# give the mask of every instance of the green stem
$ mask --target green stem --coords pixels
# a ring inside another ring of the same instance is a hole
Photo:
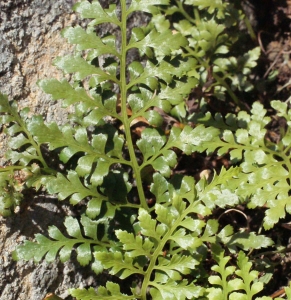
[[[20,166],[10,165],[12,166],[7,166],[0,168],[0,173],[3,172],[7,172],[12,171],[12,172],[16,170],[21,170],[25,169],[30,171],[34,168],[30,166]],[[58,173],[57,171],[48,167],[46,168],[42,168],[42,172],[43,170],[46,173],[50,173],[48,174],[54,175]]]
[[[171,228],[159,243],[158,246],[152,256],[149,264],[147,270],[146,270],[144,279],[142,284],[141,293],[141,298],[143,299],[147,299],[146,295],[148,286],[151,284],[150,279],[151,276],[156,264],[156,261],[158,257],[162,252],[162,250],[169,238],[173,233],[176,228],[176,221],[174,225],[172,228]],[[179,224],[181,220],[179,217]]]
[[[195,24],[198,25],[201,21],[199,11],[196,7],[194,10],[195,20]]]
[[[291,145],[289,145],[289,146],[285,148],[283,152],[285,156],[289,156],[288,154],[291,148]],[[291,134],[290,126],[289,128],[288,126],[286,133],[285,132],[284,136],[287,136]],[[286,119],[289,117],[285,116],[285,120]]]
[[[291,182],[291,168],[290,157],[285,155],[285,153],[282,153],[284,154],[280,156],[283,158],[283,161],[287,169],[289,175],[288,178],[289,182]],[[289,184],[290,186],[290,183]]]
[[[127,54],[127,39],[126,35],[127,29],[127,23],[126,0],[121,0],[121,40],[122,38],[121,47],[120,72],[120,79],[121,101],[121,114],[124,126],[124,128],[128,149],[131,161],[131,165],[133,169],[133,173],[135,177],[138,192],[141,205],[144,209],[148,210],[148,206],[146,200],[143,188],[140,170],[137,159],[135,153],[134,146],[131,134],[130,124],[129,119],[127,113],[127,88],[128,90],[126,79],[126,70],[127,64],[126,60]]]
[[[213,72],[212,75],[215,80],[221,85],[226,88],[227,91],[231,98],[233,99],[234,103],[240,107],[241,102],[240,101],[223,78],[219,76]],[[206,70],[209,66],[209,62],[207,61],[203,61],[200,59],[198,60],[201,66],[203,66]],[[190,55],[186,54],[185,56],[194,56],[195,58],[195,54],[193,51],[190,47],[185,47],[185,49],[189,54]]]
[[[194,9],[195,19],[190,16],[185,10],[183,6],[183,5],[182,1],[178,0],[178,1],[176,0],[176,3],[178,7],[178,10],[187,20],[196,25],[200,22],[200,18],[199,13],[197,9]]]
[[[154,252],[152,256],[149,264],[145,273],[145,276],[142,284],[141,291],[141,299],[147,299],[146,294],[147,294],[147,290],[149,285],[155,286],[155,283],[150,280],[153,271],[156,267],[156,261],[161,254],[163,249],[165,245],[178,227],[179,227],[182,221],[186,216],[192,212],[194,207],[200,203],[202,201],[197,199],[196,201],[189,205],[176,221],[175,221],[173,225],[170,229],[163,237],[161,241],[159,241],[158,245]]]
[[[138,210],[140,207],[140,205],[138,204],[126,203],[128,204],[122,204],[118,206],[122,208],[126,207],[136,209]]]
[[[291,252],[291,249],[289,248],[284,247],[283,249],[270,251],[261,252],[252,256],[254,258],[262,256],[272,256],[279,253],[287,253]]]
[[[240,101],[231,89],[224,79],[217,75],[218,74],[213,73],[212,75],[219,84],[225,87],[228,93],[233,100],[236,105],[240,106]]]
[[[251,38],[254,42],[257,42],[257,37],[249,20],[247,16],[245,16],[244,21],[245,23]]]
[[[43,167],[47,169],[50,169],[43,157],[42,154],[41,149],[41,145],[38,145],[34,140],[29,131],[27,130],[26,125],[23,121],[19,116],[17,112],[15,113],[13,109],[11,109],[10,113],[12,114],[17,123],[18,123],[29,140],[30,144],[34,147],[36,151],[38,156],[38,160],[42,163]]]

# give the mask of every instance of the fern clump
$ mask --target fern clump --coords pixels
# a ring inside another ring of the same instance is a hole
[[[165,16],[174,16],[177,21],[173,23],[174,28],[183,35],[187,39],[188,43],[186,47],[179,49],[179,53],[186,57],[192,57],[195,61],[195,66],[189,71],[188,76],[199,80],[199,89],[201,89],[201,101],[210,101],[211,96],[222,101],[230,98],[237,106],[243,105],[234,91],[241,92],[241,91],[248,92],[253,90],[253,84],[250,77],[251,71],[257,64],[260,53],[260,47],[251,48],[245,53],[238,55],[236,48],[244,44],[246,38],[244,32],[239,35],[236,33],[241,30],[240,25],[242,22],[246,24],[253,39],[254,35],[253,31],[239,3],[232,3],[225,1],[184,0],[182,1],[173,1],[173,5],[165,9]]]
[[[250,208],[267,207],[263,224],[265,229],[270,229],[278,222],[280,218],[285,218],[286,212],[290,213],[289,195],[290,185],[289,175],[290,171],[289,147],[290,133],[289,127],[285,130],[281,129],[279,140],[273,143],[266,135],[267,131],[266,127],[272,119],[266,115],[266,109],[258,102],[254,103],[250,114],[243,111],[238,113],[236,124],[236,130],[223,129],[213,143],[203,143],[209,152],[216,150],[219,155],[229,152],[230,158],[233,163],[240,163],[241,172],[229,187],[246,202]],[[290,114],[286,104],[279,101],[272,101],[271,106],[278,111],[278,115],[286,120],[287,125],[290,123]],[[204,124],[209,123],[214,124],[215,120],[207,120],[204,117]],[[224,128],[227,128],[225,123]]]
[[[125,0],[120,0],[120,15],[113,4],[104,9],[97,0],[90,2],[85,0],[76,4],[74,8],[81,18],[92,19],[86,28],[66,28],[62,33],[69,43],[76,45],[76,54],[57,58],[53,63],[66,74],[72,74],[73,81],[50,79],[41,80],[38,85],[55,100],[72,109],[68,124],[45,123],[41,116],[30,116],[27,108],[18,113],[15,103],[9,103],[6,96],[1,95],[0,119],[10,137],[7,158],[9,166],[1,169],[0,213],[7,216],[21,200],[21,191],[25,188],[41,189],[50,194],[56,194],[60,201],[69,200],[71,204],[83,206],[82,214],[76,218],[69,216],[64,220],[65,233],[52,224],[47,235],[37,234],[34,241],[26,241],[13,252],[14,259],[54,261],[58,256],[63,263],[70,259],[72,251],[76,251],[77,260],[82,266],[89,265],[97,275],[108,269],[112,281],[96,289],[70,289],[71,296],[82,299],[251,299],[263,289],[258,272],[252,269],[252,263],[244,252],[269,247],[275,244],[270,238],[248,230],[236,231],[232,224],[221,225],[215,216],[215,211],[246,204],[251,208],[266,206],[265,229],[270,229],[291,210],[288,201],[290,164],[289,157],[290,129],[284,131],[278,144],[267,140],[265,127],[270,120],[261,104],[255,102],[250,114],[243,111],[224,117],[189,113],[186,101],[193,88],[206,84],[208,65],[213,65],[214,95],[218,96],[218,89],[233,93],[226,80],[233,67],[232,83],[237,89],[248,90],[249,85],[247,76],[260,53],[256,48],[237,59],[219,57],[228,52],[229,37],[225,34],[226,28],[234,25],[235,10],[230,4],[219,1],[184,1],[197,9],[205,16],[193,27],[190,19],[177,23],[175,32],[166,17],[175,12],[186,12],[179,1],[173,7],[168,0],[132,1],[128,6]],[[210,180],[195,181],[193,177],[175,172],[180,154],[189,155],[199,152],[228,154],[234,166],[222,170]],[[128,34],[127,19],[138,10],[150,14],[153,20],[145,26],[134,28]],[[110,34],[99,38],[95,28],[104,23],[114,24],[119,30],[120,38]],[[290,125],[290,114],[286,104],[276,101],[271,104]],[[117,277],[129,281],[134,277],[127,292],[113,280]],[[133,49],[139,51],[140,59],[128,63],[129,52]],[[47,152],[58,159],[52,165],[43,153]],[[171,129],[165,126],[166,117],[176,121]],[[21,171],[24,175],[20,182],[16,182],[15,173]],[[137,131],[133,125],[142,121],[143,127]],[[235,266],[227,266],[231,260],[236,260]],[[216,272],[207,279],[207,272]],[[198,121],[193,127],[189,121]],[[210,265],[205,263],[211,255]],[[207,57],[207,65],[202,62]]]

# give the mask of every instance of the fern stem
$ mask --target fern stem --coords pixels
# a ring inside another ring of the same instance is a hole
[[[285,156],[289,156],[289,154],[288,154],[291,148],[291,145],[287,146],[283,151],[283,152]],[[290,126],[289,128],[288,126],[286,133],[285,132],[284,136],[287,136],[291,134]],[[286,115],[285,117],[286,121],[288,118]]]
[[[197,9],[194,9],[195,17],[195,19],[190,16],[185,10],[183,6],[183,5],[182,1],[177,0],[175,1],[178,7],[178,10],[185,18],[186,19],[192,23],[198,25],[196,24],[200,22],[200,17]]]
[[[141,289],[141,299],[147,299],[146,295],[148,286],[150,285],[155,286],[155,283],[150,281],[151,276],[153,271],[154,270],[156,265],[156,261],[161,254],[163,249],[165,245],[170,239],[170,238],[178,227],[179,227],[182,221],[187,215],[193,211],[193,207],[200,203],[202,201],[198,199],[195,199],[193,203],[188,206],[180,216],[173,224],[173,225],[169,230],[163,237],[161,241],[159,241],[158,245],[153,254],[147,269],[145,273],[145,275]],[[181,251],[181,248],[178,249]]]
[[[199,11],[196,7],[194,10],[195,20],[195,24],[198,25],[201,21]]]
[[[240,106],[240,100],[238,98],[231,89],[224,79],[214,73],[212,75],[218,83],[225,87],[228,93],[236,105]]]
[[[245,14],[243,21],[244,19],[244,21],[249,33],[252,40],[257,43],[257,37],[252,26],[250,21],[248,17]]]
[[[20,166],[12,165],[10,166],[5,166],[0,168],[0,173],[3,172],[13,171],[20,170],[29,170],[29,171],[33,170],[33,167],[29,166],[20,165],[22,166]],[[43,171],[52,175],[56,175],[58,172],[55,170],[48,167],[46,169],[45,167],[41,169],[43,170]]]
[[[138,210],[140,207],[140,205],[138,204],[126,203],[128,204],[123,204],[118,206],[122,208],[126,207],[136,209]]]
[[[289,175],[288,176],[289,181],[291,182],[291,168],[290,157],[286,156],[286,155],[283,151],[283,155],[281,155],[282,158],[284,163]]]
[[[152,256],[150,262],[147,269],[145,273],[145,276],[142,284],[141,291],[141,299],[147,299],[146,295],[148,286],[150,285],[150,278],[152,274],[152,272],[156,264],[156,261],[158,257],[162,251],[163,248],[166,243],[171,235],[173,234],[173,232],[176,228],[174,225],[167,233],[159,243]],[[180,217],[179,220],[180,222]]]
[[[140,201],[141,205],[144,209],[148,210],[148,206],[146,200],[143,188],[139,165],[135,154],[133,142],[131,134],[130,123],[129,118],[127,114],[127,88],[128,90],[126,79],[126,68],[127,64],[126,60],[127,56],[127,38],[126,34],[127,28],[127,24],[126,1],[122,0],[121,3],[121,48],[120,71],[120,79],[121,101],[121,114],[123,122],[126,139],[129,153],[131,161],[131,164],[135,178]]]
[[[50,169],[45,160],[43,157],[41,150],[41,146],[36,143],[30,133],[29,130],[27,130],[26,126],[22,120],[16,112],[15,114],[13,110],[11,110],[11,113],[15,119],[22,129],[22,130],[25,134],[29,140],[30,144],[34,147],[37,153],[38,157],[38,159],[41,163],[45,169]]]
[[[224,79],[213,72],[212,72],[211,76],[221,85],[226,88],[227,91],[230,96],[236,105],[241,106],[240,103],[241,103],[237,96],[235,94],[231,89]],[[205,59],[204,60],[198,59],[199,63],[206,69],[208,69],[210,64],[210,62]],[[185,47],[185,48],[188,53],[189,54],[185,54],[184,57],[191,56],[196,56],[196,53],[189,47]],[[198,68],[198,67],[199,66],[195,67]]]

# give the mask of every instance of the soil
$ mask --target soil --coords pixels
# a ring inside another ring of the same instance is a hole
[[[270,85],[270,82],[266,85],[261,86],[257,85],[257,97],[262,103],[267,104],[272,100],[276,99],[287,100],[290,96],[291,83],[290,79],[291,71],[291,62],[290,58],[291,50],[291,2],[284,0],[266,0],[262,1],[250,0],[247,5],[249,5],[254,15],[254,22],[257,39],[256,43],[260,46],[262,53],[257,69],[257,79],[263,80],[268,78],[272,72],[278,72],[275,80]]]

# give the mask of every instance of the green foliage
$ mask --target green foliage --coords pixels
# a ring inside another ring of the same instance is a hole
[[[242,9],[235,8],[234,4],[224,1],[203,1],[191,0],[179,1],[175,0],[175,5],[171,6],[165,10],[166,15],[180,14],[184,17],[179,21],[173,24],[176,30],[188,39],[188,45],[180,50],[183,56],[188,57],[193,57],[196,62],[194,68],[188,72],[188,76],[198,79],[202,88],[204,94],[201,100],[207,100],[208,95],[215,96],[217,99],[224,100],[229,97],[239,106],[240,102],[234,91],[249,91],[253,89],[253,85],[249,76],[251,69],[255,67],[260,54],[260,48],[256,47],[241,55],[237,54],[235,49],[240,46],[244,39],[244,34],[237,34],[240,29],[240,24],[245,18]],[[184,4],[189,5],[187,8]]]
[[[76,4],[74,8],[81,18],[92,19],[85,30],[79,26],[64,29],[62,33],[69,43],[76,45],[76,54],[57,58],[53,63],[64,72],[72,75],[72,81],[49,79],[42,80],[37,84],[56,101],[60,101],[63,107],[73,107],[68,124],[45,123],[41,116],[30,116],[28,108],[18,112],[15,103],[9,103],[7,97],[0,95],[0,121],[9,137],[8,166],[0,169],[0,214],[7,217],[21,201],[23,188],[42,189],[57,196],[60,201],[69,200],[71,204],[81,206],[83,214],[77,218],[67,217],[64,223],[66,234],[54,225],[48,228],[48,236],[37,234],[34,241],[26,241],[13,252],[14,259],[54,261],[58,256],[62,262],[70,259],[72,251],[76,251],[77,261],[82,265],[90,265],[95,273],[99,274],[106,270],[111,276],[105,287],[70,290],[71,295],[79,299],[224,299],[266,300],[270,297],[253,298],[264,289],[257,270],[252,270],[255,266],[245,253],[271,247],[275,244],[270,238],[246,228],[238,230],[230,224],[223,225],[217,217],[217,211],[244,205],[252,209],[265,207],[264,229],[270,229],[291,210],[289,199],[291,164],[290,166],[291,114],[286,103],[275,101],[271,105],[287,123],[286,130],[281,130],[279,141],[275,143],[268,138],[266,127],[271,120],[262,105],[255,102],[250,113],[242,111],[223,117],[219,114],[212,116],[209,112],[190,115],[186,101],[193,88],[198,87],[223,100],[227,91],[235,104],[240,105],[233,91],[247,91],[251,89],[249,75],[259,56],[258,47],[238,56],[232,54],[234,44],[239,42],[235,34],[239,21],[244,19],[243,13],[225,1],[174,1],[158,0],[144,1],[134,0],[127,6],[125,0],[120,0],[120,15],[113,4],[104,9],[97,0],[91,2],[84,0]],[[187,156],[197,153],[228,155],[233,166],[227,169],[223,168],[209,180],[205,178],[195,181],[194,177],[176,172],[180,154]],[[152,14],[152,20],[147,26],[132,29],[131,33],[127,33],[127,20],[136,10]],[[96,36],[96,27],[104,23],[113,23],[120,32],[120,42],[115,35]],[[140,58],[128,64],[128,54],[131,49],[139,50]],[[185,17],[176,23],[171,25],[169,18],[176,13]],[[133,126],[137,120],[146,123],[139,134]],[[168,130],[164,124],[167,117],[177,124]],[[127,289],[114,282],[116,277],[127,282]],[[57,158],[55,163],[49,162],[45,153]],[[185,124],[195,119],[195,126]],[[286,288],[286,293],[290,299],[290,288]],[[193,14],[186,11],[186,6],[193,10]],[[104,64],[96,62],[102,57]]]
[[[70,292],[72,296],[76,297],[76,299],[84,300],[113,299],[121,300],[124,299],[136,299],[132,296],[129,296],[121,293],[119,285],[112,282],[107,282],[105,287],[101,286],[99,287],[97,292],[92,288],[87,289],[89,290],[83,289],[71,289]]]
[[[219,300],[228,299],[232,300],[237,299],[245,300],[250,299],[254,299],[253,296],[258,293],[263,289],[263,282],[254,282],[258,277],[259,272],[252,270],[251,272],[252,263],[248,259],[244,253],[240,251],[237,257],[237,268],[234,266],[227,266],[230,260],[230,256],[224,256],[224,251],[219,247],[216,246],[212,248],[212,253],[214,254],[214,258],[217,263],[217,265],[212,266],[212,270],[220,275],[211,275],[208,280],[214,287],[208,288],[208,299]],[[266,300],[271,299],[271,297],[257,297],[256,300]],[[234,275],[238,276],[234,280],[229,278]]]
[[[1,171],[4,169],[1,169],[0,176],[0,191],[1,189],[0,198],[0,214],[5,217],[10,216],[15,207],[20,204],[21,201],[23,197],[21,193],[22,189],[22,185],[14,179],[14,174],[13,170],[5,171]]]
[[[46,261],[51,262],[55,260],[58,253],[62,262],[69,260],[73,248],[75,244],[79,244],[76,248],[78,262],[82,265],[88,265],[92,258],[91,249],[91,245],[100,245],[105,244],[109,241],[98,240],[97,236],[98,225],[102,224],[103,225],[107,223],[104,220],[94,221],[83,215],[79,224],[78,220],[71,217],[67,217],[64,223],[67,232],[70,238],[65,237],[58,228],[54,226],[49,227],[48,231],[50,239],[38,233],[35,238],[37,243],[26,241],[22,247],[17,249],[14,253],[14,259],[23,259],[28,260],[32,258],[38,262],[45,256]],[[84,237],[81,231],[80,224],[82,228],[86,237]]]
[[[233,163],[240,163],[241,173],[232,182],[232,188],[235,193],[247,201],[250,208],[267,207],[263,225],[265,229],[270,229],[278,222],[280,218],[285,218],[286,212],[290,214],[289,193],[290,187],[289,176],[291,168],[289,156],[290,145],[289,147],[290,133],[289,127],[286,131],[281,130],[280,140],[275,143],[266,138],[267,131],[265,127],[270,122],[271,118],[266,116],[266,111],[260,103],[254,103],[250,115],[243,111],[238,113],[237,120],[237,129],[232,131],[228,129],[222,130],[221,135],[218,135],[214,142],[209,143],[209,147],[205,141],[204,144],[208,150],[217,150],[218,156],[228,152]],[[274,100],[271,104],[273,108],[278,110],[278,115],[286,119],[287,124],[290,123],[290,114],[287,110],[287,104]]]

